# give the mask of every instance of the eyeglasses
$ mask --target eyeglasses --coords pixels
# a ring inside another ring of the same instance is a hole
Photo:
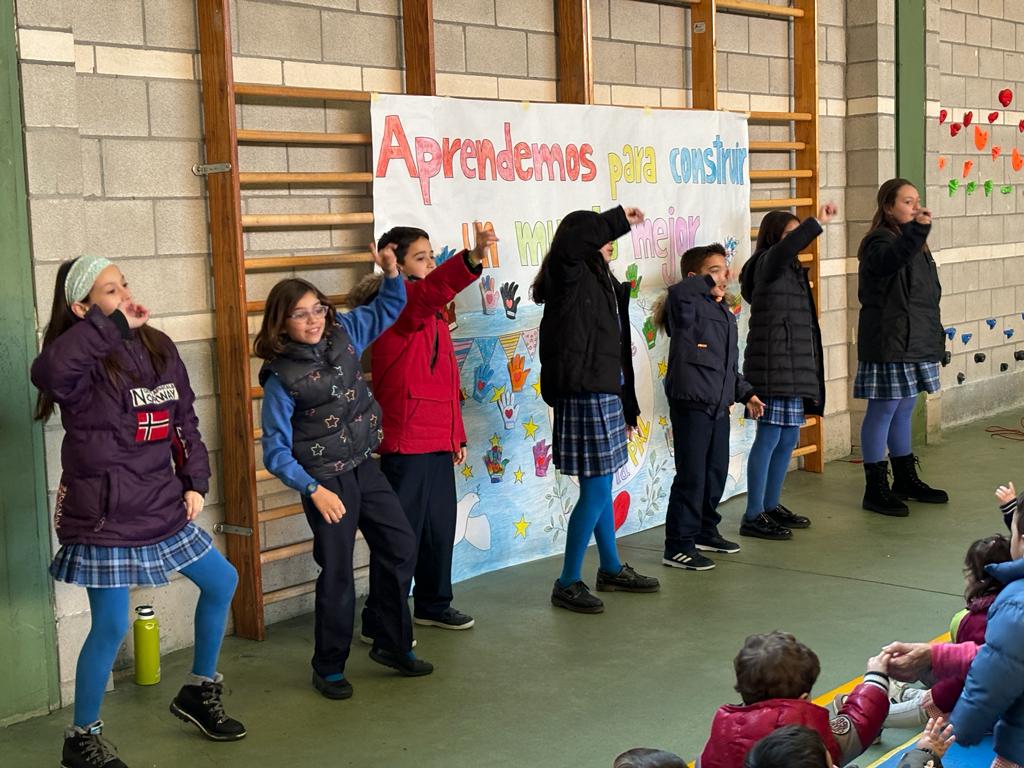
[[[304,309],[295,311],[287,315],[288,319],[298,322],[307,322],[312,318],[319,319],[325,317],[328,311],[328,306],[321,304],[317,304],[308,310]]]

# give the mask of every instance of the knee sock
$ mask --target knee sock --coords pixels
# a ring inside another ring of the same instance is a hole
[[[917,399],[916,395],[899,400],[888,431],[887,440],[890,457],[902,457],[912,454],[912,418]]]
[[[764,496],[764,511],[770,511],[779,506],[782,488],[787,474],[793,451],[799,439],[800,426],[780,427],[780,436],[778,444],[773,452],[768,466],[767,479]]]
[[[559,579],[560,584],[566,587],[580,579],[584,554],[593,534],[606,510],[611,516],[611,496],[612,474],[595,477],[581,477],[579,499],[571,514],[566,535],[566,546],[562,573]],[[615,567],[618,562],[617,554],[614,555],[614,562],[605,560],[610,542],[606,533],[603,529],[598,540],[600,549],[602,570],[618,572],[622,566]],[[608,517],[612,528],[610,540],[611,551],[615,553],[614,530],[614,522]]]
[[[768,478],[769,466],[773,454],[780,440],[782,428],[774,425],[758,423],[755,438],[748,457],[747,472],[748,483],[746,512],[744,516],[746,520],[752,521],[765,511],[765,496]]]
[[[127,631],[129,622],[129,589],[125,588],[87,588],[91,614],[91,627],[77,661],[75,685],[74,726],[84,727],[99,719],[100,708],[107,681],[118,650]]]
[[[194,675],[215,679],[217,663],[231,601],[237,582],[237,572],[217,550],[212,550],[180,571],[201,589],[195,612],[195,634],[194,657],[192,671]]]
[[[889,400],[869,399],[861,430],[861,446],[863,461],[870,464],[878,463],[885,459],[887,439],[897,409],[902,400]]]

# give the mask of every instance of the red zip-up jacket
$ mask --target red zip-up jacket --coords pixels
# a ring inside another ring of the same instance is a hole
[[[441,315],[442,309],[460,292],[480,276],[483,267],[469,268],[466,251],[461,251],[432,270],[424,279],[406,281],[407,303],[399,319],[372,344],[371,357],[374,395],[383,410],[383,438],[379,450],[381,454],[392,453],[414,454],[436,452],[455,452],[467,441],[461,414],[459,373],[448,323]]]
[[[803,725],[817,732],[821,737],[836,765],[842,767],[868,748],[880,732],[889,708],[887,676],[868,672],[863,681],[848,696],[835,717],[825,708],[803,699],[771,699],[748,705],[729,705],[721,707],[715,715],[709,739],[697,764],[697,768],[742,768],[747,753],[762,738],[785,725]]]

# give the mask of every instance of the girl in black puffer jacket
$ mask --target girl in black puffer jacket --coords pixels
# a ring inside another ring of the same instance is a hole
[[[771,211],[761,222],[754,253],[744,266],[740,276],[742,297],[752,306],[743,369],[747,380],[765,403],[765,412],[758,424],[756,437],[748,458],[748,498],[740,534],[772,540],[790,539],[792,528],[806,528],[811,524],[808,518],[795,514],[780,504],[782,485],[806,414],[823,415],[825,397],[822,340],[814,301],[806,271],[797,257],[823,231],[821,225],[830,221],[838,209],[830,202],[820,208],[818,219],[810,217],[802,222],[787,211]]]

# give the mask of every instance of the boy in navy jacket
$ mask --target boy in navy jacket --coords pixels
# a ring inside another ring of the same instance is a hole
[[[738,369],[738,336],[736,319],[723,299],[730,276],[725,249],[719,243],[688,249],[681,258],[681,273],[687,276],[671,288],[655,311],[656,320],[671,340],[664,386],[670,405],[676,472],[669,499],[663,565],[690,570],[710,570],[715,563],[698,550],[730,553],[739,552],[739,545],[722,538],[717,527],[722,518],[716,510],[724,491],[729,461],[730,408],[736,401],[744,403],[756,419],[764,407]]]

